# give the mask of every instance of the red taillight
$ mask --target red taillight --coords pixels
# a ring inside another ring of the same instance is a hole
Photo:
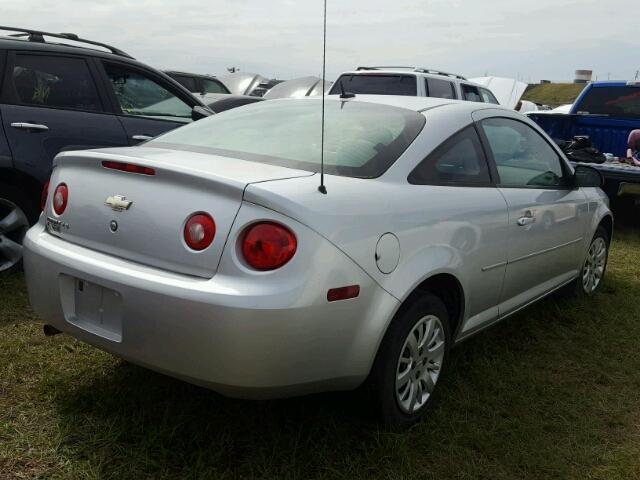
[[[56,187],[53,198],[53,206],[54,212],[58,215],[62,215],[67,207],[68,199],[68,188],[66,184],[62,183]]]
[[[193,250],[200,251],[204,250],[212,244],[216,231],[215,223],[210,215],[204,213],[200,213],[191,216],[186,223],[184,229],[184,239],[189,248]]]
[[[47,181],[44,185],[41,194],[41,199],[40,203],[41,211],[44,211],[46,207],[47,198],[48,198],[49,181]]]
[[[133,173],[152,176],[155,175],[155,171],[153,168],[141,166],[133,164],[114,161],[102,161],[102,167],[110,169],[117,170],[129,173]]]
[[[292,232],[287,228],[281,225],[270,222],[262,222],[253,225],[248,228],[245,233],[242,242],[242,252],[245,260],[253,269],[264,271],[273,270],[281,267],[287,263],[294,255],[297,249],[297,243],[296,238]]]

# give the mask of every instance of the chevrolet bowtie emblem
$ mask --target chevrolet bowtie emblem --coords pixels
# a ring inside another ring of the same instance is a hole
[[[125,196],[117,195],[109,196],[106,200],[104,204],[110,208],[115,211],[120,212],[128,210],[131,206],[133,202],[128,200],[127,200]]]

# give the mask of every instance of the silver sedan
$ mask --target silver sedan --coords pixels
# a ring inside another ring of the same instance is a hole
[[[56,160],[44,213],[25,239],[25,267],[31,303],[52,334],[61,331],[137,364],[236,397],[267,398],[355,388],[367,382],[386,422],[404,426],[416,421],[431,402],[452,346],[556,290],[591,296],[603,281],[613,224],[598,172],[585,166],[572,167],[552,141],[531,120],[498,106],[429,98],[360,96],[350,99],[329,98],[326,102],[324,144],[321,137],[321,101],[315,98],[267,101],[235,109],[165,134],[139,147],[63,153]],[[326,193],[319,188],[321,160],[324,164]]]

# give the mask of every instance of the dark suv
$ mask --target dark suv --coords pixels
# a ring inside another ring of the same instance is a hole
[[[0,273],[19,266],[22,256],[22,240],[27,228],[36,221],[40,211],[41,192],[50,175],[54,156],[64,150],[133,145],[202,117],[204,105],[178,83],[163,73],[141,63],[114,47],[80,38],[73,34],[56,34],[0,26],[0,30],[14,32],[0,40]],[[80,44],[87,47],[45,41],[45,37]]]

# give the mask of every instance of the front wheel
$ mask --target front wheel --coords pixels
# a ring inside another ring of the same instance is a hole
[[[23,249],[22,245],[24,237],[27,231],[37,218],[38,209],[35,201],[31,199],[22,191],[12,186],[0,184],[0,274],[7,273],[19,269],[22,263]]]
[[[391,325],[381,345],[372,373],[371,382],[384,423],[392,427],[407,427],[417,422],[433,401],[437,385],[447,362],[451,338],[448,314],[444,303],[433,294],[424,294],[407,308],[400,312]]]

